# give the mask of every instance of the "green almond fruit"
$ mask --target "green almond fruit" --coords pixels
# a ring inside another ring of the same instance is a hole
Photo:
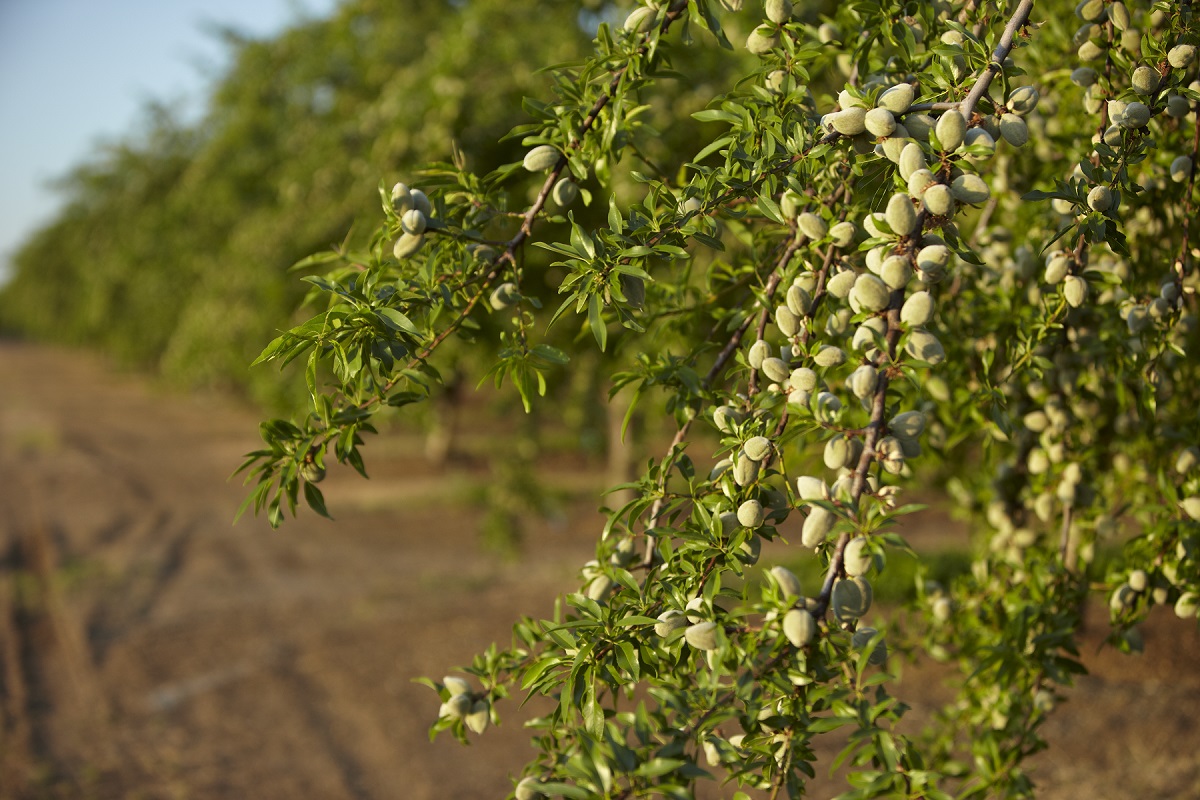
[[[887,322],[878,316],[867,320],[857,329],[852,339],[851,345],[854,350],[861,352],[865,352],[875,349],[876,341],[884,337],[887,329]]]
[[[487,727],[490,720],[490,707],[487,701],[482,699],[475,702],[472,706],[470,711],[465,717],[465,721],[467,728],[478,734],[482,734]]]
[[[909,439],[916,439],[924,432],[926,425],[926,417],[921,411],[908,411],[897,415],[888,422],[888,430],[898,437]]]
[[[681,612],[675,609],[670,609],[658,615],[658,621],[655,625],[655,633],[662,638],[666,638],[673,632],[687,626],[689,624],[686,616]]]
[[[895,132],[897,123],[891,111],[884,108],[876,108],[868,111],[864,119],[864,124],[867,132],[878,138],[882,138],[890,136]]]
[[[839,41],[841,37],[840,30],[832,24],[828,23],[823,23],[818,28],[817,32],[819,41],[824,44],[831,44]]]
[[[615,583],[609,576],[601,575],[594,578],[590,581],[585,589],[585,596],[594,601],[601,602],[606,598],[615,585]]]
[[[1175,119],[1181,119],[1187,116],[1191,110],[1191,105],[1189,100],[1184,96],[1177,94],[1170,94],[1167,98],[1166,111],[1167,115]]]
[[[945,358],[945,352],[943,346],[934,334],[922,328],[913,328],[905,348],[906,353],[915,359],[922,361],[935,366],[943,362]]]
[[[1178,69],[1185,69],[1195,60],[1196,52],[1196,47],[1190,44],[1181,44],[1173,47],[1168,51],[1167,60],[1171,67]]]
[[[1148,576],[1145,570],[1138,569],[1131,572],[1127,582],[1130,587],[1136,592],[1140,593],[1145,591],[1148,585]]]
[[[415,254],[420,250],[424,243],[424,235],[414,235],[407,233],[403,233],[397,240],[393,249],[393,253],[397,259],[403,259]]]
[[[439,710],[439,717],[444,717],[456,719],[460,719],[470,712],[473,703],[471,697],[465,694],[451,696],[446,702],[442,704]]]
[[[901,309],[901,320],[907,327],[924,327],[932,319],[934,308],[933,298],[926,290],[914,293],[907,298]]]
[[[896,135],[885,140],[880,146],[880,153],[890,161],[898,165],[900,156],[904,148],[910,143],[906,138]]]
[[[746,500],[743,504],[738,506],[738,522],[742,523],[743,527],[753,529],[760,527],[766,517],[763,512],[761,503],[756,500]]]
[[[733,433],[735,425],[742,421],[742,415],[735,409],[732,406],[724,405],[716,408],[713,413],[713,422],[715,427],[720,431],[727,434]]]
[[[1173,182],[1182,183],[1188,180],[1192,173],[1193,164],[1192,159],[1188,156],[1184,155],[1178,157],[1173,160],[1169,168],[1169,173]]]
[[[1185,475],[1197,466],[1200,462],[1200,448],[1195,446],[1191,446],[1180,452],[1175,462],[1174,467],[1175,471],[1181,475]]]
[[[788,288],[786,296],[786,303],[787,307],[795,317],[800,318],[808,315],[812,307],[812,298],[810,294],[800,286],[793,285]]]
[[[918,113],[916,114],[908,114],[905,118],[904,123],[912,138],[922,141],[928,142],[930,134],[934,129],[936,125],[936,120],[931,116],[925,113]]]
[[[830,606],[839,622],[847,622],[861,618],[869,611],[873,596],[870,584],[863,577],[848,579],[843,579],[835,582],[831,593]]]
[[[402,214],[413,207],[413,203],[410,189],[403,183],[398,182],[393,187],[391,193],[391,199],[393,207],[397,214]]]
[[[319,483],[325,478],[326,474],[325,468],[311,461],[305,461],[300,467],[299,472],[301,477],[308,483],[314,484]]]
[[[826,368],[835,367],[845,363],[846,357],[844,351],[835,346],[829,345],[821,345],[818,351],[813,357],[814,363],[821,367]]]
[[[935,183],[927,188],[921,198],[926,208],[930,214],[937,217],[950,216],[954,211],[954,200],[949,187],[940,183]]]
[[[1124,2],[1118,0],[1108,6],[1108,19],[1116,30],[1123,31],[1129,27],[1131,21],[1130,14]]]
[[[815,240],[823,239],[830,228],[824,219],[813,213],[809,212],[803,212],[797,218],[797,225],[801,232],[810,239]]]
[[[533,147],[525,156],[522,164],[528,172],[541,172],[550,170],[557,164],[560,157],[558,150],[551,145],[546,144]]]
[[[748,363],[754,369],[760,369],[764,360],[769,357],[771,353],[770,345],[764,340],[758,339],[750,348],[748,355]]]
[[[1193,592],[1184,592],[1177,600],[1174,606],[1174,612],[1179,619],[1190,619],[1196,617],[1200,607],[1200,596]]]
[[[807,392],[811,392],[815,390],[818,382],[818,376],[812,369],[805,367],[799,367],[791,372],[788,381],[790,387],[794,389]]]
[[[906,181],[910,179],[913,173],[922,170],[927,170],[928,165],[922,148],[915,142],[907,143],[901,152],[898,164],[901,177]]]
[[[868,549],[868,542],[866,536],[859,536],[851,539],[847,544],[843,552],[843,564],[846,574],[850,577],[859,577],[865,575],[871,567],[873,562],[872,556]]]
[[[1150,108],[1145,104],[1138,101],[1134,101],[1127,104],[1123,113],[1117,121],[1122,127],[1129,129],[1136,129],[1144,127],[1148,124],[1153,114]]]
[[[443,679],[443,685],[448,691],[451,697],[468,694],[472,691],[469,682],[462,678],[455,676],[445,676]]]
[[[913,273],[911,264],[908,258],[903,256],[891,256],[884,261],[880,269],[880,277],[888,288],[894,290],[901,290],[907,287]]]
[[[769,572],[782,592],[785,597],[797,597],[802,595],[802,587],[799,578],[789,569],[781,565],[777,565],[769,570]]]
[[[804,609],[791,609],[784,616],[782,622],[782,628],[785,636],[794,647],[801,648],[807,646],[815,636],[816,630],[816,622],[812,614]]]
[[[579,188],[577,184],[569,178],[562,178],[554,186],[551,196],[556,205],[560,208],[564,208],[573,204],[579,195]]]
[[[1058,251],[1049,257],[1044,274],[1044,280],[1047,284],[1056,285],[1062,281],[1068,273],[1071,265],[1071,256],[1065,251]]]
[[[908,111],[915,98],[915,91],[912,85],[902,82],[883,91],[877,98],[877,107],[886,109],[894,114],[902,114]]]
[[[921,200],[928,188],[936,184],[936,179],[930,170],[926,169],[922,169],[912,172],[907,180],[907,186],[910,197],[917,200]]]
[[[814,507],[805,519],[802,528],[801,545],[808,548],[815,548],[822,544],[838,520],[835,514],[821,507]]]
[[[995,153],[996,143],[991,133],[981,127],[976,127],[968,130],[964,137],[964,147],[981,150],[979,153],[968,154],[964,157],[970,162],[976,164],[983,162],[991,158]]]
[[[780,45],[778,30],[772,25],[764,24],[755,28],[747,38],[746,47],[749,52],[755,55],[764,55]]]
[[[1096,61],[1103,59],[1106,53],[1105,49],[1095,42],[1089,39],[1081,44],[1077,50],[1077,55],[1080,60],[1085,62]]]
[[[1160,85],[1161,77],[1157,70],[1147,65],[1143,65],[1136,68],[1132,74],[1131,83],[1134,90],[1137,94],[1144,96],[1149,96],[1156,93]]]
[[[760,370],[772,381],[781,384],[788,380],[790,376],[790,370],[786,362],[779,358],[772,357],[764,359]]]
[[[685,639],[692,647],[704,651],[712,651],[718,648],[717,628],[716,622],[705,621],[688,626],[685,631]]]
[[[743,446],[743,451],[747,457],[756,462],[760,462],[766,459],[771,453],[771,445],[770,440],[763,436],[754,436],[747,440]]]
[[[931,608],[932,614],[936,622],[943,624],[951,619],[953,611],[953,602],[949,597],[943,596],[939,596],[932,601]]]
[[[780,202],[780,206],[782,214],[785,219],[793,219],[797,217],[800,208],[805,201],[803,197],[793,190],[789,189],[783,193]]]
[[[831,123],[834,130],[846,136],[854,136],[866,132],[866,120],[867,110],[860,107],[851,107],[838,112],[833,115]]]
[[[1001,116],[999,123],[1000,134],[1007,142],[1015,147],[1021,147],[1028,143],[1029,133],[1027,124],[1021,116],[1013,113],[1009,113]]]
[[[891,292],[881,279],[869,273],[861,273],[856,280],[852,292],[852,297],[861,307],[874,312],[886,309],[890,301]]]
[[[811,476],[799,476],[796,480],[797,495],[802,500],[807,501],[829,499],[829,491],[824,481],[818,478]]]
[[[793,9],[792,4],[789,0],[766,0],[764,7],[766,18],[777,24],[781,25],[789,21],[791,17]]]
[[[971,205],[986,202],[990,196],[990,190],[983,178],[974,173],[966,172],[953,179],[951,186],[951,195],[960,202]]]
[[[1079,276],[1073,275],[1067,275],[1063,282],[1062,293],[1068,304],[1073,308],[1077,308],[1083,305],[1086,300],[1088,292],[1088,286],[1086,280]]]
[[[836,274],[829,278],[826,284],[826,291],[835,298],[844,299],[848,296],[855,283],[857,275],[851,270],[846,270]]]
[[[490,306],[495,310],[499,311],[511,307],[519,302],[520,296],[518,287],[513,282],[505,282],[496,287],[491,294],[489,300]]]
[[[632,11],[627,17],[624,23],[623,27],[625,31],[637,33],[644,33],[649,31],[653,28],[657,13],[656,9],[648,7],[641,7]]]
[[[1098,74],[1095,70],[1089,67],[1079,67],[1072,71],[1070,78],[1072,83],[1083,88],[1087,88],[1095,84],[1098,78]]]
[[[739,486],[743,487],[751,485],[758,479],[761,470],[760,463],[749,458],[743,453],[739,455],[735,461],[733,471],[733,476],[735,483]]]
[[[831,470],[839,470],[851,463],[851,449],[848,441],[843,434],[837,434],[826,443],[823,453],[823,460],[826,467]]]
[[[415,208],[407,211],[401,216],[401,226],[404,232],[414,236],[418,236],[425,232],[427,223],[425,215]]]
[[[1097,186],[1091,189],[1087,197],[1088,206],[1095,211],[1102,212],[1109,210],[1113,204],[1113,195],[1110,189],[1105,186]]]
[[[916,213],[909,195],[902,193],[895,193],[889,200],[885,213],[885,220],[894,233],[900,236],[906,236],[912,233],[916,225]]]
[[[778,306],[775,313],[775,319],[776,325],[784,336],[790,338],[798,333],[800,328],[800,320],[787,305]]]
[[[427,218],[433,216],[433,212],[431,203],[427,195],[422,191],[418,189],[411,189],[410,194],[412,200],[413,208],[421,212]]]
[[[1022,116],[1029,114],[1037,107],[1040,95],[1036,88],[1029,86],[1023,86],[1015,89],[1009,94],[1006,103],[1007,108],[1013,113]]]
[[[856,233],[856,229],[854,223],[849,221],[843,221],[832,226],[829,230],[829,234],[831,238],[833,245],[838,248],[844,248],[850,245],[853,241]]]
[[[1097,22],[1103,19],[1106,13],[1104,0],[1080,0],[1076,7],[1075,12],[1078,17],[1089,22]]]
[[[873,395],[878,385],[878,372],[874,367],[864,364],[857,368],[851,375],[847,382],[853,394],[860,399],[865,399]]]
[[[1180,506],[1191,519],[1196,521],[1200,521],[1200,496],[1191,496],[1181,501]]]
[[[938,120],[935,129],[935,133],[943,151],[949,152],[955,150],[962,143],[967,128],[966,121],[961,112],[956,109],[951,109],[944,112]]]

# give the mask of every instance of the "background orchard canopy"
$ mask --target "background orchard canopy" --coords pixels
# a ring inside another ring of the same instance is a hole
[[[229,102],[294,115],[330,153],[346,143],[370,148],[351,173],[327,174],[339,198],[374,196],[373,222],[351,229],[349,208],[264,196],[263,208],[286,205],[317,237],[343,242],[296,264],[308,292],[302,318],[286,321],[295,296],[271,278],[278,316],[267,327],[290,327],[267,344],[256,363],[294,367],[303,381],[308,412],[262,424],[263,446],[244,461],[248,507],[279,525],[303,500],[328,514],[319,484],[335,461],[364,472],[377,421],[411,413],[438,397],[452,370],[514,392],[531,415],[562,414],[555,396],[574,369],[589,371],[630,410],[667,425],[643,469],[599,502],[607,505],[579,591],[561,598],[551,619],[520,619],[511,640],[429,685],[431,734],[478,735],[520,704],[503,702],[512,694],[550,697],[552,711],[531,721],[536,756],[513,768],[515,797],[693,797],[710,780],[741,796],[803,796],[807,778],[830,766],[844,778],[845,797],[1030,797],[1024,761],[1044,746],[1039,729],[1082,670],[1076,646],[1090,598],[1099,598],[1111,619],[1110,644],[1126,652],[1142,649],[1137,625],[1157,605],[1194,619],[1200,602],[1200,365],[1196,352],[1196,46],[1200,36],[1191,2],[861,2],[792,5],[787,0],[600,5],[582,11],[513,2],[412,6],[428,16],[395,19],[389,39],[370,38],[386,26],[369,3],[346,5],[338,26],[345,58],[314,65],[322,91],[280,94],[266,75]],[[910,608],[873,606],[874,587],[911,549],[896,524],[917,507],[913,490],[941,486],[974,524],[972,566],[950,582],[920,576]],[[238,190],[324,195],[311,178],[328,170],[318,155],[273,148],[247,166]],[[908,708],[899,678],[906,657],[931,658],[956,668],[956,696],[922,727],[901,722]],[[209,319],[256,290],[215,268],[194,271],[195,285],[216,288]],[[304,241],[244,227],[248,261],[273,261]],[[222,339],[160,340],[160,357],[187,365],[215,357]],[[489,95],[476,53],[493,53],[505,75],[545,66],[529,83]],[[784,541],[814,565],[815,579],[780,566],[760,569],[762,543]],[[228,157],[253,159],[256,129],[230,125]],[[459,115],[422,119],[413,108],[463,97]],[[412,59],[446,58],[418,79],[395,60],[409,47]],[[196,329],[225,331],[231,342],[263,321],[239,327],[237,316]],[[301,52],[245,51],[289,71]],[[375,76],[346,88],[319,71],[344,62],[347,76]],[[201,161],[151,174],[179,186]],[[476,88],[495,125],[470,125]],[[261,183],[263,164],[277,164],[295,183]],[[815,763],[818,740],[842,748],[832,765]],[[343,114],[339,102],[362,97],[368,113]],[[31,279],[17,281],[11,297],[36,296]],[[397,171],[398,153],[428,156]]]

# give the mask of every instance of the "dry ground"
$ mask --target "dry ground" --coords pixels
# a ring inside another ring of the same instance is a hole
[[[307,514],[276,532],[254,518],[230,525],[243,489],[227,478],[243,453],[257,446],[255,414],[219,398],[167,394],[136,378],[115,375],[89,356],[8,342],[0,354],[0,798],[306,799],[501,798],[532,751],[519,725],[490,730],[467,750],[445,737],[431,745],[425,733],[438,705],[431,691],[410,681],[420,675],[440,676],[494,641],[505,642],[519,614],[547,615],[555,594],[574,587],[574,571],[589,556],[597,529],[594,500],[577,504],[565,524],[533,526],[521,564],[505,562],[477,546],[477,512],[455,499],[467,476],[437,476],[415,456],[420,442],[401,440],[367,462],[377,475],[369,484],[337,472],[325,483],[336,525]],[[1047,727],[1053,747],[1037,759],[1037,776],[1047,798],[1200,798],[1200,641],[1194,628],[1157,613],[1146,627],[1146,655],[1133,660],[1089,645],[1086,657],[1092,671]],[[910,671],[899,693],[919,710],[946,695],[933,671]],[[595,469],[580,461],[575,485],[598,482]],[[501,712],[520,719],[513,702]]]

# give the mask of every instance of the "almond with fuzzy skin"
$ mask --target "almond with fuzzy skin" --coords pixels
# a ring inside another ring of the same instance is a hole
[[[755,28],[748,37],[746,43],[747,50],[751,53],[757,55],[764,55],[780,45],[778,30],[772,25],[763,24]]]
[[[746,528],[754,529],[760,527],[764,521],[764,510],[761,502],[755,499],[750,499],[742,503],[737,510],[738,521]]]
[[[415,208],[407,211],[401,216],[401,226],[404,232],[416,236],[420,236],[425,231],[427,223],[425,215]]]
[[[829,490],[825,483],[821,479],[811,476],[799,476],[796,480],[797,495],[802,499],[806,501],[828,499],[829,495]]]
[[[754,436],[747,440],[743,446],[743,451],[747,457],[756,462],[760,462],[770,455],[771,449],[771,445],[770,440],[763,436]]]
[[[889,289],[896,290],[904,289],[908,285],[913,273],[909,258],[902,256],[892,256],[885,260],[880,269],[880,276],[884,283]]]
[[[846,136],[854,136],[866,132],[866,122],[867,110],[860,107],[851,107],[838,112],[833,115],[831,123],[834,130]]]
[[[456,719],[461,719],[469,713],[473,703],[469,694],[454,695],[441,705],[439,712],[439,717],[446,717]]]
[[[396,183],[393,187],[391,193],[391,198],[393,207],[397,214],[402,214],[413,207],[413,202],[410,188],[403,183]]]
[[[967,127],[966,121],[961,112],[956,109],[952,109],[943,113],[937,122],[935,129],[936,138],[945,152],[953,151],[962,144]]]
[[[847,380],[853,394],[860,399],[864,399],[873,395],[878,385],[878,372],[874,367],[865,364],[858,367]]]
[[[866,536],[859,536],[851,539],[847,544],[843,554],[843,563],[846,574],[850,577],[858,577],[866,574],[872,565],[872,558],[867,549],[868,542]]]
[[[471,690],[470,684],[465,679],[454,676],[445,676],[443,679],[443,685],[449,692],[451,697],[459,695],[469,694]]]
[[[1077,308],[1083,305],[1086,300],[1088,292],[1088,288],[1086,280],[1080,276],[1072,275],[1067,275],[1063,282],[1062,293],[1068,304],[1073,308]]]
[[[666,638],[673,632],[687,626],[689,624],[686,616],[681,612],[675,609],[670,609],[658,615],[658,621],[655,625],[655,633],[662,638]]]
[[[751,347],[748,354],[748,363],[754,369],[760,369],[764,360],[771,356],[771,349],[769,344],[763,339],[758,339]]]
[[[1105,186],[1096,186],[1091,189],[1087,197],[1088,204],[1094,211],[1103,212],[1108,210],[1112,207],[1113,201],[1113,196],[1111,190]]]
[[[907,182],[915,171],[927,169],[928,165],[923,151],[919,144],[911,142],[906,144],[901,152],[898,164],[901,177]]]
[[[1196,50],[1195,46],[1188,44],[1181,44],[1173,47],[1168,51],[1167,58],[1169,65],[1176,69],[1183,69],[1188,67],[1195,60]]]
[[[1006,105],[1012,113],[1022,116],[1029,114],[1037,107],[1040,97],[1038,90],[1031,86],[1022,86],[1013,90],[1007,98]]]
[[[541,172],[550,170],[556,165],[560,157],[559,151],[550,145],[539,145],[528,151],[523,160],[523,167],[530,172]]]
[[[922,196],[923,203],[931,215],[940,217],[953,215],[954,209],[954,200],[949,187],[943,184],[935,183],[927,188]]]
[[[865,130],[875,137],[882,138],[890,136],[895,132],[897,124],[892,112],[884,108],[876,108],[868,111],[864,120]]]
[[[966,172],[953,179],[951,186],[951,194],[957,200],[966,204],[973,205],[985,202],[990,196],[990,190],[983,178],[974,173]]]
[[[911,200],[907,194],[897,193],[890,198],[885,211],[885,220],[894,233],[900,236],[907,236],[913,232],[916,222],[916,213]]]
[[[844,248],[851,244],[855,236],[856,230],[854,223],[849,221],[843,221],[832,226],[829,230],[830,237],[835,247]]]
[[[928,189],[937,184],[936,179],[930,170],[926,169],[921,169],[913,172],[907,179],[907,188],[910,196],[914,199],[921,200]]]
[[[782,627],[785,636],[793,646],[800,648],[810,644],[816,632],[816,622],[811,613],[803,609],[791,609],[783,616]]]
[[[1169,168],[1169,173],[1172,181],[1179,183],[1185,182],[1191,175],[1193,164],[1192,159],[1188,156],[1184,155],[1178,157],[1173,160]]]
[[[786,363],[780,358],[771,357],[763,360],[761,370],[770,380],[781,384],[789,379],[790,374],[790,370]]]
[[[579,195],[579,188],[577,184],[569,178],[562,178],[555,185],[552,191],[552,199],[559,208],[564,208],[573,204]]]
[[[934,334],[922,328],[913,328],[905,348],[906,353],[916,359],[935,366],[945,360],[945,352],[943,346]]]
[[[694,648],[705,651],[717,650],[718,644],[716,622],[706,621],[690,625],[685,631],[685,640]]]
[[[499,311],[510,307],[519,302],[520,298],[518,287],[513,282],[505,282],[496,287],[491,294],[489,299],[489,303],[493,309]]]
[[[828,224],[819,216],[811,212],[803,212],[797,218],[797,225],[801,232],[810,239],[815,240],[819,240],[823,238],[828,231]]]
[[[764,7],[766,17],[773,22],[781,25],[790,20],[793,9],[792,4],[790,0],[766,0]]]
[[[856,630],[852,637],[852,645],[859,650],[866,648],[879,632],[873,627],[863,627]],[[885,644],[881,639],[872,650],[868,658],[868,663],[873,666],[883,666],[887,660],[887,650]]]
[[[802,595],[802,586],[798,577],[789,569],[781,565],[777,565],[769,570],[772,577],[780,588],[785,597],[796,597]]]
[[[824,542],[827,536],[833,528],[837,518],[835,514],[821,507],[814,507],[805,519],[802,529],[801,543],[803,547],[815,548]]]
[[[798,285],[793,285],[788,288],[786,296],[786,303],[787,307],[795,317],[804,317],[811,311],[812,305],[812,298],[810,294]]]
[[[926,290],[914,293],[907,298],[901,309],[901,321],[906,325],[912,327],[924,327],[932,318],[934,307],[932,296]]]
[[[465,717],[466,726],[476,734],[481,734],[488,726],[490,719],[490,706],[486,700],[481,699],[475,702],[472,706],[469,713]]]
[[[846,622],[858,619],[865,615],[869,610],[873,599],[873,593],[870,585],[865,578],[856,578],[839,580],[834,584],[830,601],[830,606],[839,622]]]
[[[648,7],[640,7],[632,11],[627,17],[624,23],[623,27],[625,31],[639,33],[644,33],[650,31],[653,27],[657,13],[656,9]]]
[[[915,90],[909,83],[892,86],[881,93],[877,99],[877,107],[886,109],[894,114],[902,114],[908,111],[915,98]]]
[[[780,332],[790,339],[793,336],[799,331],[800,325],[800,320],[787,305],[778,306],[775,313],[775,322]]]
[[[844,351],[835,346],[829,345],[821,345],[819,350],[813,357],[814,363],[821,367],[827,368],[839,366],[845,362],[846,358]]]
[[[862,308],[872,311],[880,311],[886,308],[890,301],[890,291],[881,279],[869,273],[861,273],[856,280],[852,292],[852,296]]]

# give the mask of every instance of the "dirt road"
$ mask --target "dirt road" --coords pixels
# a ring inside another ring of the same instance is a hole
[[[244,452],[257,446],[255,413],[218,398],[167,394],[140,379],[107,372],[96,359],[52,349],[6,343],[0,354],[0,798],[290,799],[340,800],[502,797],[531,752],[525,732],[515,725],[489,731],[466,750],[446,737],[431,745],[425,732],[438,706],[433,692],[410,681],[418,675],[440,676],[494,641],[506,642],[519,614],[547,615],[555,593],[574,587],[574,571],[590,556],[597,523],[593,502],[581,503],[561,526],[533,525],[522,564],[506,563],[478,547],[475,512],[455,496],[463,482],[432,475],[416,455],[368,463],[380,476],[368,484],[334,471],[326,484],[336,525],[307,514],[276,532],[252,517],[230,525],[243,493],[238,481],[225,480]],[[1157,614],[1146,630],[1147,655],[1134,662],[1112,653],[1086,654],[1096,670],[1048,727],[1055,745],[1039,759],[1039,776],[1049,798],[1200,797],[1200,647],[1195,632]],[[917,704],[939,691],[923,691],[918,673],[905,699]],[[420,453],[419,440],[388,446],[393,454]]]

